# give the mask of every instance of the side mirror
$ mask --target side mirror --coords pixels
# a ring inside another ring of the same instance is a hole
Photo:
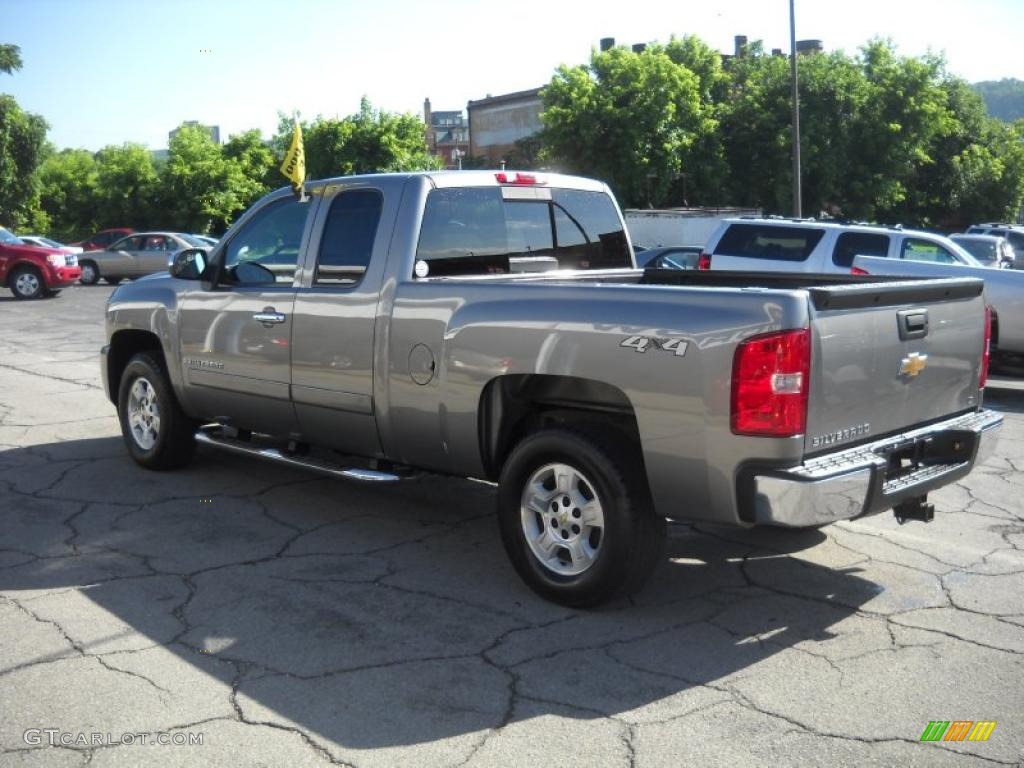
[[[169,268],[170,275],[178,279],[191,280],[199,280],[206,268],[206,252],[198,248],[191,248],[182,250],[175,254]]]

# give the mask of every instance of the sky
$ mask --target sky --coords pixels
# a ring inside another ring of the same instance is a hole
[[[278,110],[339,118],[357,111],[363,94],[384,110],[421,114],[426,96],[435,110],[464,109],[467,101],[544,85],[559,64],[583,64],[601,37],[614,37],[619,44],[668,40],[670,35],[695,34],[720,51],[732,52],[734,35],[763,40],[765,49],[789,47],[788,0],[635,0],[613,3],[571,0],[437,1],[411,0],[0,0],[0,42],[20,45],[25,67],[11,76],[0,74],[0,91],[12,94],[25,109],[42,115],[51,126],[49,137],[56,146],[91,149],[130,141],[165,149],[168,131],[188,119],[221,126],[221,137],[257,127],[269,136],[276,130]],[[795,0],[797,39],[821,39],[826,49],[852,52],[874,36],[890,37],[904,56],[943,51],[951,73],[971,81],[1024,77],[1024,0]]]

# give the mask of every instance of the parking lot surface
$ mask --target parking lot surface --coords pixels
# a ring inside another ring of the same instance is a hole
[[[962,482],[933,494],[935,522],[898,525],[890,513],[804,532],[673,526],[667,555],[649,586],[634,598],[584,613],[543,602],[521,584],[503,554],[493,513],[495,491],[484,483],[435,477],[384,488],[348,484],[204,449],[185,471],[153,474],[135,466],[124,451],[113,406],[103,397],[98,368],[103,306],[110,287],[69,288],[57,299],[26,303],[0,296],[0,766],[270,765],[441,766],[920,765],[1022,765],[1024,753],[1024,378],[994,376],[985,399],[1006,417],[998,454]],[[996,721],[988,741],[919,741],[930,721]]]

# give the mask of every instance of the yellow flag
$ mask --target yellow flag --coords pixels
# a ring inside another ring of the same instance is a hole
[[[305,176],[305,159],[301,126],[295,118],[295,127],[292,140],[280,168],[281,172],[291,181],[296,194],[301,194]]]

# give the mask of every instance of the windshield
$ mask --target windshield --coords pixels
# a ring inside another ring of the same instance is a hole
[[[25,243],[19,238],[4,228],[0,227],[0,244],[9,245],[24,245]]]
[[[187,234],[182,234],[178,236],[193,247],[208,247],[210,243],[198,237]]]
[[[984,261],[996,261],[998,257],[997,252],[997,245],[996,241],[986,241],[971,239],[957,239],[955,242],[978,259]]]
[[[957,256],[961,257],[965,264],[971,266],[986,266],[973,256],[958,243],[948,239],[946,240],[950,248]]]

